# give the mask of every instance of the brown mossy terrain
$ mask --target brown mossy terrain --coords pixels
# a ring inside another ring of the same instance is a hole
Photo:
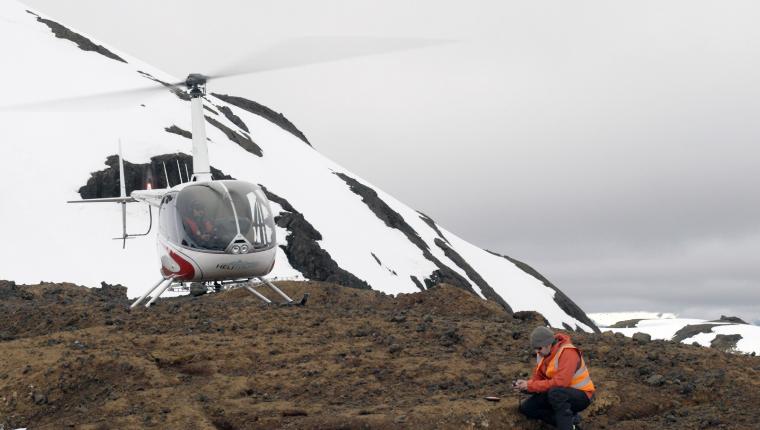
[[[0,280],[0,424],[7,428],[53,429],[70,428],[95,429],[155,428],[178,429],[365,429],[460,429],[464,428],[535,429],[546,428],[522,418],[515,410],[519,397],[511,392],[510,381],[531,371],[533,360],[526,338],[541,316],[525,312],[516,320],[497,305],[445,284],[423,292],[396,296],[314,282],[285,282],[277,284],[295,298],[307,291],[312,296],[306,307],[261,306],[246,290],[235,290],[202,296],[163,299],[150,309],[127,310],[129,302],[122,287],[86,288],[68,284],[46,284],[23,286]],[[598,390],[597,399],[584,414],[585,429],[681,429],[700,428],[757,429],[757,406],[760,402],[760,358],[727,354],[711,349],[663,341],[641,342],[609,334],[572,334],[576,344],[583,348]],[[487,402],[483,396],[501,396],[501,402]]]

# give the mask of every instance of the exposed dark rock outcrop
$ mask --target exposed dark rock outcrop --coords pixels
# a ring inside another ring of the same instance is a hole
[[[729,335],[721,334],[717,334],[715,338],[711,342],[711,347],[726,352],[736,351],[737,346],[737,342],[743,338],[740,334],[733,334]]]
[[[286,238],[287,245],[281,247],[285,253],[291,266],[308,278],[313,280],[330,282],[352,288],[371,289],[370,285],[349,272],[339,267],[326,250],[322,249],[318,242],[323,236],[285,199],[275,194],[263,186],[261,187],[269,200],[277,203],[285,210],[275,217],[276,224],[288,230],[290,234]]]
[[[286,199],[282,198],[275,194],[271,192],[263,185],[259,184],[259,185],[265,193],[268,199],[269,200],[278,204],[286,211],[294,213],[298,212]],[[321,236],[317,231],[314,235],[319,235],[321,241]]]
[[[425,291],[425,287],[420,280],[416,277],[412,275],[410,277],[413,283],[417,286],[420,291]]]
[[[672,339],[673,341],[680,342],[702,333],[711,333],[713,328],[717,326],[723,326],[727,324],[716,324],[707,323],[703,324],[699,324],[687,325],[676,332]],[[743,338],[740,334],[733,334],[727,335],[721,334],[717,334],[711,342],[710,346],[725,352],[735,351],[737,342]],[[736,320],[743,321],[735,317],[729,317],[721,316],[720,322],[736,323]]]
[[[119,284],[113,285],[105,282],[101,282],[101,287],[92,289],[92,293],[97,296],[104,299],[109,300],[113,300],[117,301],[122,300],[127,300],[127,287]]]
[[[593,321],[583,312],[581,308],[546,278],[528,264],[505,255],[501,255],[492,251],[485,250],[494,255],[507,259],[523,271],[541,281],[546,286],[555,291],[554,300],[562,310],[574,318],[590,327],[595,333],[600,333],[599,329]]]
[[[543,315],[537,312],[533,311],[518,311],[513,314],[513,317],[524,322],[530,323],[531,326],[540,325],[548,326],[549,324]]]
[[[228,120],[237,126],[241,129],[247,132],[251,132],[250,131],[247,126],[242,120],[241,118],[234,114],[230,108],[226,106],[221,105],[217,105],[217,107],[225,116]]]
[[[631,320],[626,320],[617,322],[609,326],[611,328],[632,328],[636,327],[639,322],[643,320],[641,319],[629,319]]]
[[[371,254],[378,264],[378,265],[382,266],[382,263],[380,259],[373,253],[371,253]]]
[[[189,131],[183,129],[175,125],[173,125],[165,128],[165,131],[175,134],[179,135],[188,139],[192,139],[192,133]]]
[[[437,246],[443,250],[445,255],[467,274],[467,275],[480,289],[483,295],[488,299],[497,302],[509,312],[513,313],[512,309],[501,296],[498,295],[493,289],[482,277],[478,272],[467,263],[465,259],[461,257],[458,253],[445,242],[437,237],[434,241]]]
[[[446,283],[476,294],[468,280],[433,256],[424,240],[419,235],[403,218],[400,214],[395,211],[378,196],[376,191],[344,173],[334,173],[348,184],[351,191],[360,196],[362,200],[375,215],[389,227],[401,231],[408,239],[420,249],[424,257],[435,264],[438,268],[424,281],[427,288],[442,283]]]
[[[256,144],[247,136],[239,133],[231,129],[215,119],[205,115],[206,121],[224,133],[228,139],[236,143],[249,152],[262,158],[263,153],[260,147]]]
[[[205,104],[203,104],[203,108],[209,112],[215,115],[219,115],[219,113],[210,107]]]
[[[177,185],[180,181],[180,173],[184,182],[188,180],[187,173],[192,174],[192,157],[182,153],[175,154],[165,154],[152,157],[150,163],[136,164],[124,160],[125,174],[125,187],[128,196],[131,191],[146,189],[146,185],[150,183],[154,189],[167,187],[164,171],[164,164],[170,181],[169,186]],[[120,195],[118,155],[112,155],[107,157],[105,164],[109,166],[106,169],[92,173],[90,179],[78,191],[82,199],[94,198],[115,197]],[[212,179],[232,179],[232,177],[224,174],[219,170],[211,167]],[[178,170],[177,162],[179,162],[180,170]]]
[[[424,284],[427,289],[432,288],[440,284],[447,284],[455,286],[458,288],[462,288],[461,286],[463,278],[453,271],[443,271],[439,269],[435,269],[428,277],[424,279]],[[467,288],[463,288],[469,292],[475,294],[468,282],[467,284]],[[452,276],[452,272],[455,276]]]
[[[34,297],[24,289],[21,288],[13,281],[0,280],[0,301],[9,299],[14,298],[26,300],[30,300]]]
[[[100,45],[96,44],[89,39],[75,32],[56,22],[39,16],[28,10],[27,12],[37,17],[37,21],[42,23],[49,27],[53,33],[58,38],[64,39],[74,42],[81,50],[95,52],[111,59],[125,63],[127,63],[127,61]]]
[[[212,95],[226,102],[269,120],[283,129],[289,132],[311,146],[311,144],[302,132],[282,114],[256,102],[240,97],[222,94],[212,93]]]
[[[413,243],[419,248],[424,250],[428,250],[428,246],[415,230],[408,224],[400,214],[395,211],[378,196],[376,191],[344,173],[335,172],[335,175],[339,177],[348,184],[351,191],[360,196],[362,200],[376,216],[384,222],[389,227],[400,231]]]
[[[651,335],[647,333],[640,332],[636,332],[632,337],[633,340],[638,342],[641,343],[646,343],[651,341]]]
[[[720,324],[711,324],[701,324],[687,325],[677,331],[674,335],[672,339],[673,341],[680,342],[701,333],[712,333],[712,328]]]
[[[423,213],[418,211],[419,215],[420,213],[420,218],[434,230],[441,239],[448,244],[450,244],[438,227],[436,223],[429,217]]]
[[[721,315],[720,319],[719,319],[713,322],[722,322],[740,324],[749,324],[740,318],[735,316],[729,316]]]

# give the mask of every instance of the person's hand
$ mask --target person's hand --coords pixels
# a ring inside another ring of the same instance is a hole
[[[519,379],[515,381],[513,385],[513,389],[516,391],[522,392],[527,391],[528,387],[528,385],[527,381],[522,379]]]

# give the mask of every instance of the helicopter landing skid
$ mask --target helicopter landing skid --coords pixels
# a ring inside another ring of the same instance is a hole
[[[256,278],[263,284],[265,284],[273,290],[283,298],[286,302],[279,304],[282,306],[304,306],[308,299],[309,295],[307,292],[298,303],[296,302],[276,286],[266,279],[262,277]],[[246,282],[243,287],[266,304],[273,304],[273,302],[254,288],[250,282]]]
[[[167,278],[163,278],[152,287],[148,290],[131,305],[130,309],[135,307],[145,300],[149,296],[155,291],[158,293],[153,297],[146,303],[145,307],[150,307],[158,298],[161,294],[167,290],[174,280],[174,277],[169,277]]]
[[[168,277],[160,280],[149,289],[129,307],[134,308],[151,296],[150,300],[144,306],[149,307],[171,286],[175,279],[174,277]],[[286,301],[278,305],[283,306],[305,306],[310,294],[305,293],[301,300],[297,302],[293,300],[286,294],[276,286],[266,279],[262,277],[258,277],[262,284],[266,284]],[[240,285],[266,304],[274,304],[271,300],[256,290],[249,281]]]

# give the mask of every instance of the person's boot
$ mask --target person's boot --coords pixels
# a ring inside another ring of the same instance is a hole
[[[574,430],[582,430],[581,426],[580,425],[581,420],[579,414],[575,413],[573,416],[573,420],[572,421]]]

